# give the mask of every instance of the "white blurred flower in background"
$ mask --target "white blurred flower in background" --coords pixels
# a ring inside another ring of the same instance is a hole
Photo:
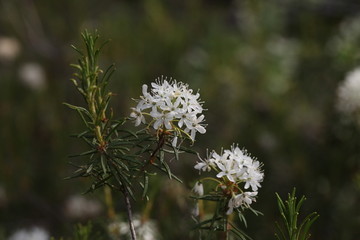
[[[30,88],[34,90],[43,90],[46,86],[46,74],[44,68],[38,63],[32,62],[31,62],[23,64],[19,69],[19,72],[18,72],[20,80],[26,85]]]
[[[21,48],[21,46],[19,42],[16,38],[8,37],[1,37],[0,35],[0,61],[5,62],[11,62],[16,59],[16,57],[20,54]]]
[[[195,68],[202,68],[208,63],[208,59],[209,57],[207,52],[203,49],[199,47],[197,47],[192,49],[185,54],[184,59],[189,65]]]
[[[9,240],[49,240],[50,238],[50,236],[48,232],[44,229],[40,227],[31,227],[33,228],[25,229],[20,229],[13,233],[8,239]]]
[[[349,17],[344,19],[339,26],[338,30],[331,39],[327,42],[327,49],[329,53],[333,55],[334,59],[339,66],[345,67],[358,61],[360,57],[360,51],[358,46],[360,39],[360,14],[356,15],[353,15]]]
[[[344,81],[339,85],[338,92],[337,91],[338,96],[337,109],[341,112],[348,115],[353,115],[359,122],[360,120],[360,67],[359,67],[348,73]]]
[[[161,239],[159,233],[157,225],[155,221],[147,219],[148,220],[142,220],[138,215],[134,217],[133,222],[136,234],[137,234],[137,239],[140,240],[156,240]],[[112,239],[131,239],[130,231],[128,222],[124,222],[118,221],[120,222],[114,222],[110,224],[109,223],[108,230]],[[126,237],[124,238],[121,237]]]
[[[93,199],[88,199],[83,196],[79,195],[76,195],[72,196],[66,201],[65,206],[65,215],[70,218],[79,219],[84,219],[93,217],[97,216],[102,212],[103,208],[100,202],[97,201]]]

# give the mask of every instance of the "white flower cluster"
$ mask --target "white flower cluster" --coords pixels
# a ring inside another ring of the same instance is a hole
[[[206,132],[203,122],[205,116],[201,114],[203,110],[202,104],[199,99],[200,95],[199,93],[193,94],[193,90],[188,88],[188,85],[171,79],[167,82],[167,78],[161,77],[151,84],[152,89],[148,93],[148,85],[142,85],[142,95],[135,108],[131,108],[132,110],[130,117],[134,119],[136,127],[142,123],[146,123],[145,115],[149,115],[154,119],[150,122],[155,130],[156,129],[171,130],[180,129],[190,135],[191,139],[195,140],[196,131],[202,134]]]
[[[249,156],[245,150],[242,151],[238,146],[233,145],[230,150],[224,150],[221,155],[212,150],[208,158],[199,162],[195,165],[195,169],[205,171],[209,171],[213,170],[217,172],[216,177],[221,179],[226,182],[237,184],[244,183],[244,189],[249,189],[250,187],[252,191],[244,192],[236,195],[237,188],[231,190],[232,197],[229,202],[229,210],[226,214],[232,214],[233,208],[244,207],[248,207],[255,199],[259,187],[261,187],[260,183],[263,181],[264,175],[263,171],[261,169],[261,164],[255,159]],[[226,188],[227,184],[224,184],[222,187]]]
[[[338,91],[338,101],[337,106],[339,110],[345,113],[350,114],[356,114],[360,113],[360,68],[356,68],[356,69],[350,72],[346,77],[343,83],[339,86]]]

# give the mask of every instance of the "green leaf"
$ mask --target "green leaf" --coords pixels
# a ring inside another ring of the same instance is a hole
[[[114,172],[113,174],[119,183],[120,185],[127,186],[129,185],[130,186],[132,185],[131,181],[127,178],[129,177],[125,175],[127,174],[123,172],[117,165],[113,164],[112,163],[113,169],[115,170],[115,174]]]
[[[77,111],[85,125],[86,125],[87,128],[90,128],[89,124],[90,124],[86,118],[85,117],[86,115],[92,122],[92,117],[90,113],[84,108],[72,105],[67,103],[63,103],[63,104],[72,109]],[[85,114],[85,116],[83,115]]]
[[[119,165],[118,167],[127,170],[125,171],[129,171],[129,170],[128,166],[121,161],[121,159],[113,158],[115,159],[113,159],[115,163]]]
[[[302,240],[307,240],[310,234],[308,232],[312,224],[316,221],[319,216],[316,212],[312,212],[314,213],[309,214],[303,221],[298,230],[297,239]],[[304,227],[304,229],[302,228]],[[303,232],[302,230],[303,229]]]
[[[108,172],[107,169],[107,165],[105,156],[102,154],[100,156],[100,160],[103,172],[103,176],[104,175]]]
[[[173,150],[175,155],[175,158],[178,162],[179,160],[179,152],[176,148],[176,147],[173,146]]]
[[[92,148],[96,148],[96,141],[94,137],[92,137],[93,142],[90,141],[85,137],[83,135],[82,140],[83,140]]]
[[[165,155],[163,150],[161,148],[159,155],[159,159],[160,161],[164,166],[170,173],[169,172],[169,177],[171,180],[171,174],[169,166],[165,163],[164,162],[164,157]]]
[[[91,120],[92,118],[92,117],[90,113],[89,114],[88,110],[82,107],[77,106],[69,104],[70,103],[66,103],[64,102],[63,104],[71,109],[78,110],[81,112],[85,113]]]
[[[140,150],[136,152],[136,155],[140,156],[141,155],[146,152],[148,152],[152,151],[151,146],[151,144],[150,144],[143,146]]]
[[[116,130],[119,126],[123,124],[125,122],[120,122],[120,121],[115,124],[111,126],[110,130],[107,135],[105,139],[108,140],[111,136]]]
[[[280,226],[278,222],[275,222],[276,226],[279,231],[281,235],[280,236],[281,236],[283,240],[286,240],[286,238],[285,234]],[[279,235],[275,233],[275,235],[279,240],[280,238]]]
[[[92,171],[93,167],[93,164],[92,164],[87,168],[86,173],[88,174]]]
[[[238,211],[238,216],[240,221],[244,223],[245,227],[246,229],[247,227],[247,222],[244,215],[242,214],[241,210],[237,209]]]
[[[135,157],[128,155],[120,155],[122,156],[117,156],[117,158],[119,158],[121,160],[125,160],[129,162],[131,162],[137,164],[141,164]]]
[[[136,138],[138,138],[136,134],[137,133],[135,133],[132,131],[123,129],[119,129],[119,131],[127,133],[132,136]]]
[[[101,79],[101,82],[100,87],[103,91],[102,90],[102,95],[105,95],[104,90],[105,92],[106,86],[107,86],[110,79],[115,71],[114,64],[111,64],[106,70]]]
[[[76,135],[74,135],[75,137],[80,138],[84,137],[85,135],[90,133],[90,131],[88,130],[85,131]]]
[[[90,192],[92,192],[97,189],[107,184],[107,182],[111,177],[112,176],[107,176],[107,177],[100,179],[102,180],[96,181],[90,186],[90,188],[83,194],[86,194]]]
[[[303,195],[298,202],[296,196],[296,189],[294,188],[291,194],[288,194],[288,200],[284,202],[276,192],[277,201],[280,213],[284,223],[285,228],[288,234],[288,239],[285,233],[276,221],[276,226],[278,230],[279,234],[274,235],[279,239],[288,240],[286,239],[295,240],[306,240],[311,236],[308,233],[310,227],[313,223],[319,216],[317,213],[312,213],[307,216],[298,227],[298,217],[300,209],[305,199]]]
[[[86,174],[86,170],[80,169],[82,171],[74,172],[76,173],[72,175],[64,178],[64,180],[69,180],[75,178],[81,177],[85,175],[83,174]]]
[[[164,162],[167,166],[167,168],[159,166],[158,164],[154,163],[152,165],[164,172],[168,174],[168,177],[170,173],[171,178],[173,178],[178,181],[178,182],[183,183],[181,179],[180,179],[169,171],[170,169],[168,165]]]
[[[216,218],[212,218],[201,222],[195,225],[192,229],[193,230],[197,229],[203,226],[204,225],[211,223],[215,221],[221,220],[223,218],[221,217],[214,217]]]
[[[194,199],[201,200],[214,201],[218,202],[219,201],[224,197],[221,195],[222,196],[218,195],[204,195],[202,196],[191,196],[189,197]]]
[[[85,156],[97,153],[97,150],[93,150],[95,149],[91,150],[78,154],[68,156],[70,157],[68,158],[70,158],[82,156]]]
[[[70,45],[71,49],[72,48],[82,56],[84,55],[82,51],[77,48],[73,45]]]
[[[148,190],[149,178],[145,170],[144,175],[144,185],[143,189],[142,198],[145,198],[146,195]]]
[[[238,228],[231,222],[228,223],[230,224],[232,228],[231,227],[231,231],[237,235],[238,236],[242,238],[240,239],[246,239],[244,240],[249,239],[249,240],[253,239],[249,236],[243,231]]]
[[[188,148],[181,146],[180,149],[181,150],[188,153],[193,154],[197,154],[195,155],[199,154],[195,151],[189,148]]]
[[[261,215],[263,216],[264,214],[261,212],[254,209],[250,207],[248,209],[253,212],[256,216]]]

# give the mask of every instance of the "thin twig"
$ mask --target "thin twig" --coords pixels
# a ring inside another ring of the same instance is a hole
[[[135,230],[132,219],[133,219],[132,214],[131,205],[128,193],[124,187],[123,193],[125,198],[126,207],[127,209],[128,221],[130,229],[132,240],[136,240],[136,235]]]

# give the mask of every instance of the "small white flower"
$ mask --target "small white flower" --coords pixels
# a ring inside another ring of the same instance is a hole
[[[216,164],[214,160],[215,159],[213,159],[208,156],[207,159],[203,159],[199,156],[198,156],[200,160],[200,162],[197,162],[195,166],[193,167],[196,169],[200,171],[202,170],[203,171],[211,171],[211,169],[213,166],[214,168]]]
[[[191,126],[191,119],[197,118],[196,117],[196,116],[194,112],[185,112],[184,110],[180,109],[177,114],[176,117],[177,118],[179,119],[178,124],[179,127],[182,128],[185,122],[185,125],[187,125]]]
[[[256,198],[257,192],[245,192],[237,195],[235,195],[229,200],[228,207],[228,211],[225,213],[228,215],[232,214],[234,208],[244,207],[245,208],[249,208],[251,203],[256,201],[255,196]]]
[[[217,154],[214,150],[212,153],[212,157],[211,159],[214,163],[218,164],[217,163],[225,164],[228,159],[229,155],[225,149],[225,152],[221,155]]]
[[[245,192],[241,194],[242,201],[243,205],[246,205],[244,206],[249,207],[251,203],[256,201],[255,197],[257,196],[258,192]]]
[[[142,87],[143,98],[146,99],[152,100],[153,99],[151,95],[151,94],[148,93],[148,86],[145,84],[143,84]]]
[[[206,161],[202,162],[197,162],[197,164],[193,167],[196,169],[200,171],[202,170],[203,171],[210,171],[211,169],[210,162]]]
[[[195,136],[196,132],[201,132],[199,133],[203,134],[207,131],[206,130],[201,122],[203,121],[204,117],[204,115],[202,115],[198,118],[194,118],[190,120],[189,124],[187,124],[187,129],[186,127],[185,131],[190,131],[190,135],[192,140],[195,140]]]
[[[251,187],[253,191],[257,191],[259,186],[260,187],[261,187],[260,182],[262,182],[264,175],[259,169],[260,168],[260,164],[258,161],[254,161],[252,165],[248,165],[247,168],[246,173],[242,174],[244,175],[240,177],[246,181],[244,188],[247,189],[251,186]]]
[[[155,121],[153,125],[154,129],[157,129],[165,127],[167,129],[172,129],[172,127],[171,123],[174,117],[173,114],[168,112],[169,113],[153,113],[152,117],[153,116],[155,120]]]
[[[132,109],[131,115],[130,113],[130,117],[134,119],[135,123],[135,126],[139,126],[142,122],[143,123],[145,124],[146,122],[145,118],[142,113],[140,108],[138,107],[134,108],[130,108]]]
[[[158,107],[163,111],[168,112],[172,115],[174,116],[178,114],[180,109],[179,110],[180,98],[177,98],[175,101],[173,98],[174,102],[169,99],[165,99],[164,104]]]
[[[200,182],[196,182],[194,186],[192,191],[199,196],[203,196],[204,195],[204,191],[203,184]]]
[[[226,213],[228,215],[232,214],[233,213],[233,209],[238,207],[237,195],[235,196],[234,196],[229,200],[228,205],[228,209]]]
[[[232,182],[236,182],[233,175],[236,174],[237,170],[235,168],[234,170],[234,165],[232,161],[230,160],[229,160],[225,162],[225,164],[218,162],[217,165],[220,170],[221,170],[216,176],[216,177],[221,178],[224,176],[225,176]]]
[[[224,152],[228,154],[230,156],[228,157],[237,161],[241,164],[244,162],[242,160],[247,157],[249,156],[245,155],[243,151],[237,146],[233,145],[232,147],[231,145],[231,150],[225,150]]]

